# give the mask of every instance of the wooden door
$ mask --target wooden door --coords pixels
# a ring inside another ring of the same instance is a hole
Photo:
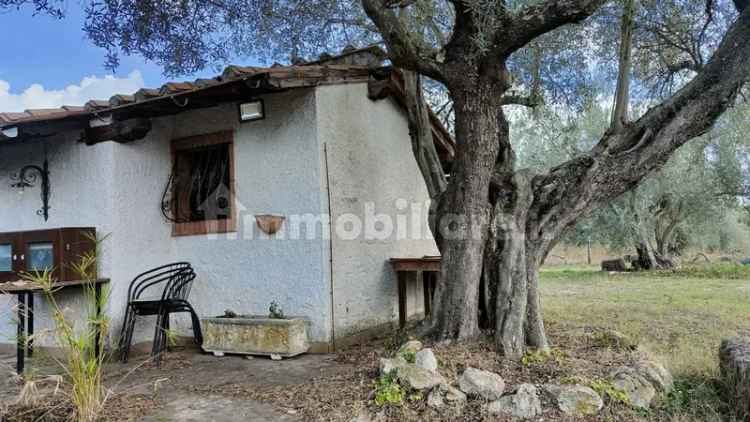
[[[90,255],[96,247],[96,232],[95,228],[66,228],[60,230],[60,258],[63,263],[60,276],[62,281],[70,281],[82,279],[82,275],[73,269],[73,264],[79,264],[83,256]]]

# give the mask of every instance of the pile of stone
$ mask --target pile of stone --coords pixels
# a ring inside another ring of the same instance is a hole
[[[469,367],[458,378],[457,385],[452,385],[439,373],[437,360],[432,350],[424,347],[420,341],[410,341],[403,345],[393,358],[381,358],[380,363],[380,375],[389,375],[407,389],[421,392],[427,396],[427,405],[434,409],[443,409],[448,406],[460,409],[469,400],[481,401],[483,412],[490,415],[526,419],[533,419],[543,414],[542,397],[566,415],[574,416],[597,415],[605,405],[602,396],[588,386],[576,384],[552,384],[536,385],[525,383],[509,389],[501,376],[492,372]],[[618,368],[610,376],[611,387],[622,392],[633,407],[645,409],[650,407],[659,393],[668,392],[672,387],[672,377],[664,367],[652,361],[641,361],[631,367]],[[360,415],[356,420],[366,420]]]

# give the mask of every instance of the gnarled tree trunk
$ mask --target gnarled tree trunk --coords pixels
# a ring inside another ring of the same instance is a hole
[[[525,352],[526,345],[546,349],[548,345],[541,318],[538,288],[538,268],[541,256],[538,248],[526,235],[530,223],[528,213],[533,199],[532,174],[524,170],[513,173],[509,173],[497,181],[496,192],[493,192],[494,206],[493,218],[488,243],[485,264],[485,278],[491,285],[495,284],[495,341],[498,348],[510,359],[520,359]]]
[[[480,77],[460,79],[451,89],[456,118],[456,137],[462,141],[457,146],[450,183],[441,198],[436,213],[438,224],[436,237],[440,238],[442,257],[442,278],[448,282],[440,283],[436,291],[435,310],[431,323],[433,332],[438,339],[469,339],[479,335],[479,285],[483,267],[485,246],[489,226],[491,209],[488,200],[491,179],[501,144],[508,143],[506,123],[499,101],[506,87],[504,80]]]

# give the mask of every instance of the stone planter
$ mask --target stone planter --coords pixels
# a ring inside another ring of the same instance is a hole
[[[202,327],[204,340],[203,349],[217,356],[222,356],[226,354],[265,355],[273,357],[291,357],[307,352],[309,348],[308,328],[309,324],[308,319],[292,317],[284,319],[270,319],[266,317],[254,316],[240,316],[231,318],[222,317],[202,319]]]

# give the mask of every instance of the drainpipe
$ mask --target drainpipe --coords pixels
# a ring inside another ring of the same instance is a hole
[[[330,300],[331,346],[331,351],[335,352],[336,348],[335,341],[335,319],[334,314],[335,310],[334,293],[334,279],[333,256],[333,232],[332,213],[329,166],[328,158],[327,143],[324,143],[324,159],[326,182],[326,192],[328,200],[329,230],[329,263],[330,285]]]

